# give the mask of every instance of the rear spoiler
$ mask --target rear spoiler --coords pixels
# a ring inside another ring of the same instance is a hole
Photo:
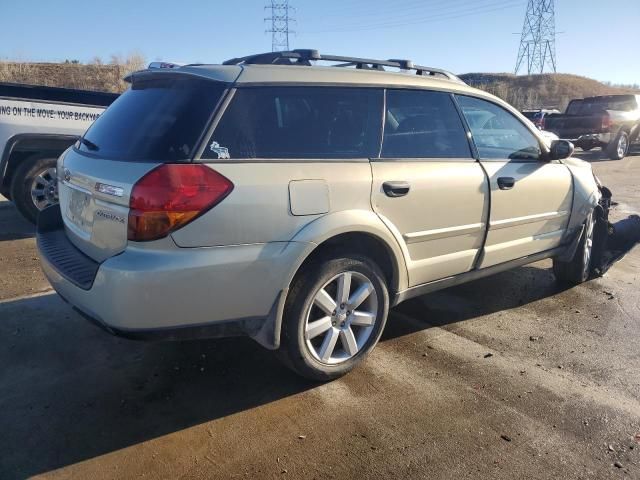
[[[133,72],[125,76],[123,80],[128,83],[132,83],[134,75],[137,73],[152,70],[157,70],[159,69],[164,70],[169,69],[167,70],[176,69],[189,64],[173,62],[166,62],[158,61],[156,62],[150,62],[146,70],[142,70],[137,72]]]

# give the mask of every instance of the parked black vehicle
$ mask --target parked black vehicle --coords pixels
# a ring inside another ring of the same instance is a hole
[[[598,96],[572,100],[569,104],[564,114],[552,114],[545,117],[545,130],[555,133],[562,139],[569,140],[579,147],[586,151],[600,146],[610,159],[621,159],[628,153],[630,144],[639,139],[640,129],[640,95],[620,95]]]

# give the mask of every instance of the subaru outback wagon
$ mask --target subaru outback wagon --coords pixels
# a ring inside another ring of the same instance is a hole
[[[305,377],[326,381],[344,374],[364,359],[380,339],[390,307],[412,297],[539,260],[553,257],[555,275],[563,282],[580,283],[589,278],[594,225],[603,215],[598,184],[588,163],[570,158],[574,147],[567,141],[544,142],[537,129],[512,107],[492,95],[469,87],[449,72],[416,65],[406,60],[374,60],[320,54],[313,50],[296,50],[236,58],[219,65],[162,65],[129,75],[131,86],[57,162],[60,204],[42,211],[38,225],[38,244],[45,273],[57,292],[86,317],[112,333],[137,338],[175,338],[247,335],[269,349],[278,350],[286,364]]]

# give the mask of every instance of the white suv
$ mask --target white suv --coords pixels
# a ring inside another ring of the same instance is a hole
[[[112,333],[141,338],[248,335],[269,349],[279,350],[289,366],[306,377],[327,381],[348,372],[372,350],[382,333],[389,308],[411,297],[549,257],[554,258],[554,272],[563,281],[578,283],[589,278],[594,224],[607,213],[599,203],[601,193],[588,164],[571,158],[572,144],[559,140],[548,147],[535,127],[510,106],[487,93],[470,88],[450,73],[400,60],[381,61],[319,54],[312,49],[235,58],[222,65],[170,65],[131,74],[131,86],[58,161],[60,205],[41,212],[38,228],[38,243],[45,273],[56,290],[79,311]]]

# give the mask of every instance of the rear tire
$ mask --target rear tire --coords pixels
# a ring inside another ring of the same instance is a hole
[[[55,172],[57,159],[35,155],[27,158],[22,161],[13,174],[10,190],[11,199],[21,214],[31,222],[35,224],[40,210],[57,203],[57,181]]]
[[[595,222],[595,216],[593,210],[587,217],[582,235],[575,253],[572,259],[568,262],[564,262],[557,259],[553,259],[553,271],[556,278],[560,283],[567,285],[576,285],[585,282],[591,277],[592,271],[591,264],[593,244],[593,237]]]
[[[301,376],[318,381],[329,381],[344,375],[358,365],[376,345],[384,328],[389,308],[389,296],[384,277],[379,267],[369,258],[358,255],[347,255],[339,257],[322,257],[305,266],[295,278],[286,300],[279,354],[285,364]]]
[[[606,150],[608,157],[613,160],[620,160],[624,158],[628,152],[629,148],[629,136],[627,132],[622,131],[618,135],[607,147]]]

